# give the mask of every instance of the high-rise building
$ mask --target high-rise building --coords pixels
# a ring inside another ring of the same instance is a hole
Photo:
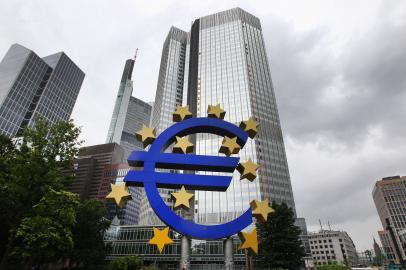
[[[106,217],[110,220],[112,220],[117,216],[118,224],[125,225],[133,225],[138,224],[140,206],[141,192],[141,188],[137,187],[128,187],[128,189],[131,194],[131,200],[127,201],[123,208],[119,208],[114,202],[109,202],[106,204],[108,212]],[[131,168],[128,164],[124,163],[118,164],[113,164],[105,166],[103,174],[103,178],[98,190],[97,199],[104,201],[106,197],[111,191],[111,184],[119,185],[123,185],[124,183],[123,179]]]
[[[390,177],[386,177],[376,182],[372,194],[383,228],[383,230],[378,232],[384,250],[387,257],[388,261],[400,264],[402,261],[406,262],[406,176],[401,177],[399,176],[394,176]]]
[[[233,181],[226,192],[195,191],[194,220],[199,223],[222,223],[233,219],[247,209],[251,201],[255,199],[285,202],[295,210],[295,206],[279,117],[261,25],[259,19],[239,8],[229,10],[200,18],[194,21],[189,34],[172,26],[164,43],[153,115],[152,125],[159,133],[172,123],[172,114],[180,103],[188,106],[195,117],[207,116],[207,106],[219,104],[226,111],[225,120],[236,124],[253,117],[261,124],[256,138],[248,141],[239,154],[242,161],[250,159],[255,162],[261,164],[257,178],[253,181],[240,181],[238,172],[234,173]],[[193,139],[196,154],[209,155],[219,155],[218,150],[221,145],[222,137],[206,134],[199,134]],[[146,204],[142,204],[141,219],[146,224],[154,224],[153,214]],[[169,198],[169,192],[162,190],[161,194],[165,200]]]
[[[307,270],[308,269],[313,269],[314,267],[314,261],[312,257],[310,246],[309,237],[305,218],[296,218],[295,221],[295,226],[296,226],[300,229],[300,233],[299,238],[302,244],[302,246],[305,252],[305,256],[302,259]]]
[[[172,27],[169,32],[164,43],[162,53],[158,80],[151,125],[156,128],[158,134],[173,124],[172,115],[177,105],[182,105],[182,99],[184,83],[185,62],[186,50],[187,33],[179,29]],[[148,200],[143,192],[140,215],[140,224],[145,225],[158,224],[162,224],[149,205]],[[159,189],[161,196],[167,205],[172,205],[171,194],[173,191],[166,189]]]
[[[309,239],[306,222],[305,218],[296,218],[295,222],[295,226],[296,226],[300,229],[301,233],[300,232],[299,239],[301,240],[302,244],[303,247],[306,254],[306,257],[311,257],[311,252],[310,248]]]
[[[80,148],[78,157],[74,164],[74,170],[73,172],[75,177],[72,183],[68,188],[69,191],[79,194],[82,201],[83,200],[97,198],[100,187],[103,181],[105,167],[109,165],[123,162],[123,157],[124,151],[117,143],[110,143],[108,144],[94,145]]]
[[[116,143],[120,145],[124,151],[124,156],[123,161],[126,161],[132,151],[144,149],[142,143],[136,140],[135,133],[141,129],[143,125],[149,125],[151,120],[152,105],[132,96],[133,88],[132,76],[135,59],[128,59],[125,64],[112,116],[107,136],[106,143]],[[118,217],[122,224],[132,225],[138,223],[140,203],[139,199],[142,191],[141,187],[129,187],[129,191],[132,196],[132,200],[128,202],[124,208],[120,209]],[[105,172],[106,178],[103,182],[104,188],[103,196],[107,194],[110,190],[110,183],[122,184],[122,174],[123,170],[122,165],[129,169],[128,165],[120,164],[111,164],[111,166],[107,167]],[[112,204],[108,204],[109,210],[109,217],[116,211],[112,211],[114,207]]]
[[[26,127],[34,127],[37,116],[47,120],[52,125],[59,121],[68,121],[75,103],[85,75],[81,70],[65,53],[61,52],[41,58],[32,51],[18,44],[13,44],[8,51],[0,64],[0,133],[12,137],[18,135]]]
[[[114,142],[120,145],[124,150],[124,159],[126,160],[133,150],[138,149],[138,150],[143,149],[142,143],[136,140],[135,135],[136,132],[141,129],[143,124],[149,125],[151,116],[151,105],[132,96],[133,88],[132,73],[134,65],[134,60],[129,58],[126,62],[119,88],[112,116],[106,141],[106,143],[112,143]]]
[[[75,161],[73,170],[67,173],[74,173],[74,180],[67,189],[72,192],[79,194],[81,200],[93,199],[94,198],[103,201],[111,190],[111,184],[119,185],[124,184],[123,179],[131,168],[125,163],[124,156],[125,151],[121,146],[116,143],[105,144],[89,146],[79,149],[79,155]],[[106,206],[108,210],[107,218],[112,220],[117,216],[118,224],[125,225],[133,225],[138,223],[141,193],[141,188],[137,187],[129,187],[129,192],[131,193],[132,199],[125,204],[122,208],[117,207],[114,202],[106,202]]]
[[[356,249],[354,244],[351,238],[345,231],[320,230],[319,232],[309,233],[309,239],[311,251],[312,256],[316,266],[334,264],[346,264],[356,266],[358,261]]]

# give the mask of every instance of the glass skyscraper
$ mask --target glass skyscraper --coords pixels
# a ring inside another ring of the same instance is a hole
[[[40,117],[48,121],[51,125],[59,121],[67,121],[70,117],[85,75],[80,69],[65,53],[61,52],[41,58],[32,51],[18,44],[13,44],[8,51],[0,64],[0,133],[12,137],[17,135],[22,131],[24,127],[34,127],[36,118]]]
[[[129,58],[126,62],[119,88],[107,136],[106,143],[110,143],[114,142],[119,144],[124,150],[124,159],[126,160],[132,151],[136,149],[140,150],[143,149],[142,143],[136,140],[135,135],[136,132],[141,129],[143,124],[148,125],[150,122],[152,106],[149,104],[139,99],[132,96],[133,88],[132,74],[134,65],[134,60]]]
[[[164,43],[161,59],[157,88],[151,124],[156,129],[157,133],[160,133],[173,123],[172,119],[172,115],[177,105],[182,105],[182,99],[184,84],[185,62],[186,53],[187,33],[172,26]],[[162,224],[149,205],[148,200],[145,195],[145,192],[143,195],[141,204],[140,219],[139,224],[145,225],[158,224]],[[170,193],[174,191],[166,189],[159,189],[161,196],[167,205],[172,205],[171,197]]]
[[[253,199],[262,200],[267,199],[278,202],[285,202],[295,210],[295,206],[282,133],[264,40],[259,19],[238,7],[226,11],[196,19],[188,33],[172,27],[164,44],[158,82],[152,125],[160,132],[172,123],[172,114],[178,104],[188,105],[194,116],[201,117],[207,116],[207,106],[219,104],[226,111],[225,120],[238,125],[242,121],[254,117],[260,124],[257,137],[249,140],[239,154],[241,162],[249,159],[261,165],[256,179],[252,182],[245,180],[241,181],[239,173],[235,171],[232,183],[226,192],[195,191],[194,220],[199,223],[221,223],[232,220],[246,210]],[[195,153],[205,155],[218,155],[223,137],[207,134],[198,134],[193,140],[195,144]],[[161,194],[167,199],[169,193],[163,190]],[[145,210],[141,212],[141,218],[145,211],[151,211],[144,205]]]
[[[151,105],[137,98],[132,96],[133,88],[132,76],[135,60],[133,59],[128,59],[125,64],[110,124],[106,141],[106,143],[118,143],[124,151],[122,162],[125,163],[132,151],[144,149],[142,143],[136,140],[135,133],[141,129],[143,125],[150,125],[152,107]],[[117,215],[121,223],[126,224],[137,224],[140,208],[140,195],[142,191],[140,187],[128,187],[133,199],[126,203],[125,207]],[[126,171],[124,168],[128,169],[126,164],[113,164],[105,168],[106,179],[103,184],[105,189],[103,195],[104,196],[110,192],[110,183],[117,184],[122,184],[122,177]],[[111,202],[108,206],[110,218],[114,211],[110,211],[113,206]]]

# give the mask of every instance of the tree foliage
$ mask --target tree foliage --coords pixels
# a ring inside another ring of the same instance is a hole
[[[298,269],[302,263],[301,260],[305,254],[300,239],[299,241],[300,229],[294,225],[295,219],[294,212],[284,203],[280,204],[280,205],[273,202],[272,207],[275,211],[269,216],[267,222],[263,223],[257,223],[257,227],[259,243],[258,263],[262,268],[289,269]]]
[[[52,126],[48,125],[45,121],[37,119],[35,129],[27,129],[23,132],[22,137],[13,139],[0,135],[0,269],[17,269],[46,263],[50,263],[67,258],[72,259],[84,265],[84,257],[75,252],[76,247],[88,257],[90,262],[99,261],[105,255],[102,234],[108,224],[103,218],[105,209],[102,203],[92,201],[80,203],[77,195],[64,191],[65,187],[72,181],[73,176],[66,173],[73,168],[74,159],[78,153],[80,129],[74,126],[73,122],[60,122]]]
[[[123,257],[120,257],[113,260],[112,260],[107,268],[109,270],[137,270],[141,269],[142,265],[141,261],[136,257],[134,256],[127,256]]]
[[[72,230],[75,246],[72,251],[71,258],[73,261],[81,265],[86,269],[99,269],[101,264],[103,264],[107,252],[107,248],[104,243],[103,240],[104,231],[107,230],[110,225],[110,221],[104,218],[106,214],[106,208],[102,202],[93,199],[87,201],[80,205],[79,205],[76,218],[76,223]]]
[[[45,262],[55,261],[65,256],[73,248],[74,244],[71,229],[75,222],[76,218],[76,212],[79,202],[78,195],[64,191],[55,191],[50,189],[40,201],[40,202],[33,207],[33,216],[24,218],[16,231],[15,238],[16,241],[13,253],[14,256],[20,256],[40,265]]]

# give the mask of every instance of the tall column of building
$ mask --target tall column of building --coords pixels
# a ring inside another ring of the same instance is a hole
[[[200,223],[217,223],[232,220],[246,209],[251,201],[255,199],[267,199],[278,202],[286,202],[290,207],[295,208],[294,201],[281,129],[272,81],[259,19],[239,8],[235,8],[195,20],[191,29],[188,77],[188,103],[192,111],[197,116],[206,116],[208,105],[220,104],[226,112],[225,119],[238,125],[241,121],[253,117],[260,123],[258,135],[255,139],[249,140],[239,154],[241,160],[245,161],[250,158],[255,162],[261,164],[258,177],[253,182],[245,181],[240,181],[238,172],[234,173],[233,181],[226,192],[214,192],[196,191],[196,221]],[[200,134],[197,137],[196,154],[219,155],[218,150],[221,145],[222,138],[214,135]]]
[[[142,128],[142,125],[149,125],[151,117],[152,106],[149,104],[137,98],[132,96],[133,88],[132,74],[134,65],[134,59],[128,59],[125,65],[119,87],[107,136],[106,143],[110,143],[114,142],[120,144],[124,150],[124,159],[126,160],[133,150],[139,150],[143,149],[142,143],[136,140],[135,133]]]
[[[68,121],[75,103],[85,75],[75,63],[63,52],[58,53],[42,58],[38,57],[34,52],[18,44],[14,44],[10,48],[3,59],[0,64],[0,133],[12,137],[18,135],[26,127],[34,127],[36,118],[40,117],[46,120],[52,125],[59,121]]]
[[[121,140],[121,135],[124,128],[125,120],[129,104],[133,89],[133,81],[131,80],[134,63],[134,59],[128,59],[125,64],[125,65],[120,83],[112,116],[110,123],[106,141],[106,143],[110,143],[114,142],[119,144]]]
[[[377,181],[373,190],[373,198],[384,230],[378,232],[380,239],[388,260],[395,263],[401,263],[401,260],[406,261],[406,176],[402,177],[398,176],[386,177],[381,180]],[[393,238],[389,229],[388,228],[388,224],[391,228],[393,233]]]
[[[172,115],[175,110],[177,105],[182,105],[182,100],[184,79],[187,33],[179,29],[172,27],[169,32],[164,43],[162,54],[158,80],[156,94],[152,116],[151,126],[155,128],[158,134],[164,130],[173,123],[172,119]],[[140,218],[140,224],[144,225],[161,224],[161,222],[150,207],[147,199],[144,193],[141,205]],[[163,199],[168,205],[172,205],[172,201],[170,196],[171,190],[165,189],[159,189],[161,195]]]
[[[130,169],[126,161],[133,150],[143,150],[142,143],[135,139],[135,133],[141,129],[143,125],[150,125],[152,107],[151,105],[137,98],[132,96],[133,86],[132,75],[135,61],[132,59],[128,59],[125,64],[116,99],[106,141],[108,143],[116,143],[120,145],[124,151],[123,160],[124,164],[110,164],[106,168],[105,172],[106,176],[100,188],[104,192],[100,193],[104,197],[110,190],[110,184],[122,184],[122,179],[124,168]],[[122,224],[137,224],[139,213],[141,188],[137,187],[128,187],[133,199],[122,209],[116,209],[112,204],[108,204],[109,211],[108,216],[110,218],[116,214]]]

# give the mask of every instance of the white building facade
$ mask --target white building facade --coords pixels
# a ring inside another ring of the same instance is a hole
[[[309,240],[312,257],[314,261],[316,266],[335,264],[346,264],[350,266],[356,266],[358,262],[357,252],[354,244],[351,238],[346,232],[342,231],[320,230],[322,231],[310,233],[308,234]]]

